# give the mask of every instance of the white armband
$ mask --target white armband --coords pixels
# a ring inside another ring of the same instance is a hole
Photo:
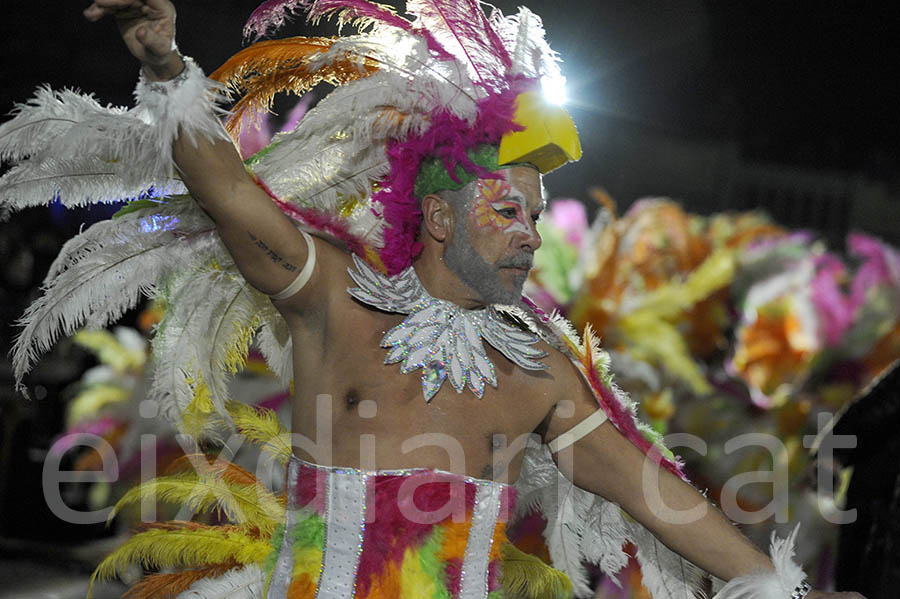
[[[307,232],[300,230],[301,233],[306,241],[308,250],[308,256],[305,265],[301,271],[290,285],[280,292],[269,296],[273,300],[284,300],[298,293],[306,284],[312,275],[316,260],[316,249],[312,238]]]
[[[609,418],[603,409],[599,409],[595,412],[586,418],[569,430],[548,443],[551,453],[556,453],[570,446],[579,440],[599,426]]]

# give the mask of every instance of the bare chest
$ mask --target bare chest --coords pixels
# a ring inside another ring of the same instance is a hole
[[[548,373],[522,370],[485,342],[485,350],[496,371],[497,387],[487,386],[481,399],[468,389],[459,394],[447,381],[429,402],[425,402],[421,369],[404,374],[400,364],[385,364],[386,350],[379,345],[386,332],[404,320],[405,316],[371,310],[349,299],[332,308],[319,344],[295,339],[295,389],[293,431],[302,438],[330,440],[330,448],[320,447],[318,456],[299,447],[298,455],[318,463],[375,469],[429,467],[480,477],[500,478],[500,471],[515,476],[526,437],[540,425],[552,407],[552,376]]]

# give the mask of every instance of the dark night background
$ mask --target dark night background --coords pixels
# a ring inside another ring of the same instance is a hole
[[[622,184],[633,174],[605,167],[602,158],[617,153],[615,140],[627,130],[632,137],[655,137],[698,144],[729,143],[736,145],[739,159],[884,181],[895,187],[900,156],[900,121],[894,84],[900,75],[900,62],[892,48],[900,30],[898,11],[888,2],[726,2],[711,0],[558,1],[534,0],[525,3],[543,17],[551,44],[562,55],[569,84],[570,108],[581,133],[586,156],[581,163],[547,179],[552,193],[582,197],[587,185],[628,188],[616,198],[625,203],[642,194],[676,194],[678,190]],[[112,23],[88,24],[80,15],[83,3],[6,2],[0,37],[4,65],[0,108],[4,113],[16,102],[28,98],[38,84],[79,87],[114,105],[129,103],[137,66],[120,45]],[[178,45],[210,71],[242,46],[241,27],[257,1],[212,2],[203,0],[180,4]],[[310,32],[300,21],[281,31],[285,35]],[[518,2],[496,2],[505,13],[513,12]],[[656,160],[645,168],[666,168]],[[690,208],[694,199],[686,194],[682,198]]]
[[[900,121],[896,88],[900,65],[894,43],[900,35],[900,18],[894,2],[664,0],[571,1],[521,0],[543,17],[551,45],[563,56],[570,110],[580,131],[585,158],[545,179],[551,195],[586,199],[591,185],[607,189],[623,211],[635,198],[651,195],[671,196],[683,202],[687,210],[704,214],[729,209],[767,208],[781,225],[816,229],[837,250],[850,229],[862,229],[900,246]],[[121,44],[113,23],[88,24],[80,14],[87,2],[4,1],[0,32],[1,79],[0,115],[31,96],[38,84],[92,91],[102,103],[129,104],[138,66]],[[23,495],[25,488],[38,489],[40,473],[27,451],[52,438],[62,417],[59,402],[23,402],[12,393],[8,362],[0,360],[0,468],[0,536],[50,538],[65,534],[48,522],[41,496]],[[5,355],[13,330],[9,323],[21,314],[62,242],[98,213],[84,210],[68,216],[34,208],[0,225],[0,347]],[[179,3],[178,40],[182,52],[193,57],[209,72],[242,47],[242,23],[259,2],[198,0]],[[49,396],[79,375],[78,364],[63,348],[58,364],[69,364],[70,372],[43,373]],[[278,35],[312,33],[299,20]],[[513,12],[519,2],[496,2],[505,13]],[[332,33],[326,26],[315,33]]]

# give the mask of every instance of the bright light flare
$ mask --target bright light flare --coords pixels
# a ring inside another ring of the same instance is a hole
[[[564,105],[567,99],[566,88],[566,78],[561,77],[543,77],[541,81],[542,89],[542,93],[547,102],[556,105]]]

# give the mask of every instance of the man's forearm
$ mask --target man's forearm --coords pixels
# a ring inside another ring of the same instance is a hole
[[[773,570],[771,560],[734,526],[692,486],[664,468],[660,467],[633,445],[608,422],[572,447],[573,454],[567,458],[561,454],[561,467],[571,458],[573,467],[570,477],[576,485],[615,502],[671,549],[708,572],[726,581],[762,569]]]
[[[772,570],[771,560],[715,507],[694,488],[665,470],[658,469],[658,483],[645,480],[638,497],[629,503],[626,510],[649,529],[666,545],[693,563],[721,579],[727,581],[735,577],[761,570]]]

